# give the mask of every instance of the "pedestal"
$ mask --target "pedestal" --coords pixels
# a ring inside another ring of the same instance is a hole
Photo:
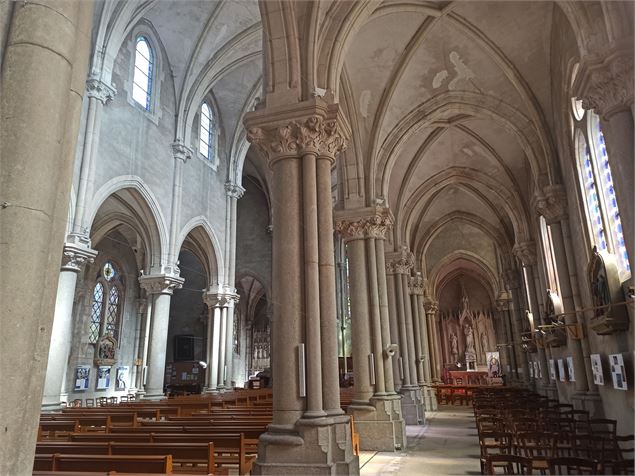
[[[355,428],[359,435],[360,441],[360,448],[365,451],[386,451],[405,450],[407,442],[405,428],[406,423],[403,418],[401,404],[401,396],[397,395],[371,398],[369,405],[350,405],[347,411],[353,415]]]
[[[424,384],[421,391],[423,396],[425,411],[438,411],[438,404],[435,389],[428,384]]]
[[[258,448],[258,458],[253,467],[252,474],[257,475],[337,475],[344,474],[359,475],[359,458],[353,454],[350,443],[351,437],[350,417],[346,416],[333,417],[310,419],[301,419],[297,421],[295,426],[270,425],[267,432],[260,437]]]
[[[402,399],[401,404],[403,417],[407,425],[417,425],[424,424],[425,420],[425,415],[424,406],[421,389],[419,387],[403,386],[399,391],[403,398]]]

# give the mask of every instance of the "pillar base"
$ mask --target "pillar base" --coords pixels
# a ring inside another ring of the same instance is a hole
[[[391,451],[402,450],[406,448],[405,421],[402,416],[401,395],[391,395],[371,398],[368,405],[349,405],[348,412],[353,416],[355,428],[359,435],[361,449],[365,451]]]
[[[267,432],[260,436],[258,448],[258,460],[253,464],[252,475],[327,475],[331,476],[342,475],[359,475],[359,458],[353,454],[350,424],[350,418],[346,415],[337,417],[330,417],[307,420],[303,419],[298,420],[294,426],[269,425]]]
[[[403,386],[399,391],[403,397],[401,403],[403,417],[407,425],[420,425],[425,423],[425,413],[423,400],[420,387],[414,386]]]
[[[422,384],[422,393],[424,404],[424,409],[427,411],[438,411],[438,406],[436,390],[428,384]]]

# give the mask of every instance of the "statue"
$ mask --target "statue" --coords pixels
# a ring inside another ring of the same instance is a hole
[[[485,331],[484,330],[481,334],[480,338],[481,344],[481,352],[483,356],[485,356],[489,346],[488,344],[488,340],[487,335]]]
[[[452,356],[454,361],[458,361],[458,339],[455,333],[451,333],[450,336],[450,344],[451,352],[450,352]]]
[[[475,354],[475,345],[474,340],[473,331],[472,327],[466,324],[464,328],[464,330],[466,338],[466,354]]]

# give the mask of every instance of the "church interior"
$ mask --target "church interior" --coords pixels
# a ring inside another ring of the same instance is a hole
[[[0,350],[1,388],[0,475],[213,474],[296,475],[395,474],[634,474],[634,314],[635,200],[633,78],[635,4],[631,1],[217,0],[0,0]]]

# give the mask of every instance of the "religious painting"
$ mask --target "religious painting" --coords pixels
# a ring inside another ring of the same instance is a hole
[[[111,367],[107,366],[99,366],[98,368],[97,389],[99,390],[108,389],[110,385],[110,375]]]
[[[116,371],[116,375],[115,390],[120,391],[124,391],[128,388],[128,384],[129,366],[120,366],[122,367],[117,367]]]
[[[573,357],[568,355],[567,360],[567,368],[569,381],[574,382],[575,380],[575,374],[574,370]]]
[[[87,390],[89,385],[90,366],[77,366],[75,370],[75,380],[74,391],[80,391]]]
[[[487,352],[486,354],[487,360],[488,377],[492,378],[497,378],[501,377],[501,370],[500,357],[499,352]]]
[[[625,367],[622,354],[610,354],[609,357],[611,371],[613,383],[613,388],[621,390],[626,390],[628,389],[627,385]]]
[[[558,359],[558,366],[559,378],[561,382],[566,382],[566,376],[565,371],[564,360],[562,359]]]
[[[95,360],[95,364],[99,366],[111,366],[115,363],[116,359],[116,350],[117,342],[111,335],[106,335],[102,337],[98,344],[97,351],[97,357]]]
[[[601,358],[600,354],[591,354],[590,357],[592,366],[593,378],[595,385],[604,385],[604,378],[602,365]]]
[[[549,359],[549,365],[550,379],[553,381],[557,380],[556,371],[555,363],[553,359]]]

